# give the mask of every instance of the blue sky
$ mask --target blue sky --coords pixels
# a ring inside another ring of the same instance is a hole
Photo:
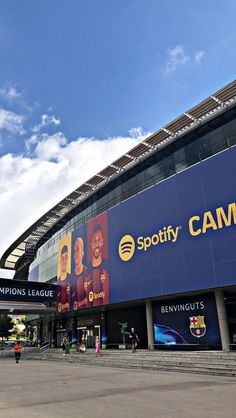
[[[236,38],[236,0],[198,2],[178,0],[98,0],[39,0],[0,0],[0,191],[0,215],[2,219],[7,212],[10,222],[0,224],[1,235],[7,234],[6,242],[0,247],[0,255],[27,226],[81,183],[144,138],[235,78],[236,56],[235,52]],[[24,198],[25,206],[20,205]]]

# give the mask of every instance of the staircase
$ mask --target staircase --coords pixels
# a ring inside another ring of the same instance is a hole
[[[104,350],[101,357],[96,357],[94,350],[89,350],[85,353],[78,354],[72,349],[70,355],[64,356],[61,349],[51,349],[40,353],[32,353],[28,352],[24,354],[24,358],[35,360],[39,360],[69,363],[84,364],[94,366],[115,367],[122,368],[169,371],[173,372],[194,373],[232,377],[236,376],[236,353],[232,352],[228,353],[220,351],[192,352],[186,351],[176,352],[140,350],[133,354],[130,350]]]

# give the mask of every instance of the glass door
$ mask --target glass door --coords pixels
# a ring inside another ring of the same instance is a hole
[[[95,339],[97,335],[100,339],[100,325],[94,325],[96,326],[88,327],[78,327],[78,339],[79,343],[83,342],[87,348],[94,348],[95,346]]]

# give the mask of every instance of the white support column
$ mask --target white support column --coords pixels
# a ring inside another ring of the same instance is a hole
[[[148,348],[152,350],[154,349],[154,342],[153,323],[153,319],[152,308],[152,304],[151,300],[146,300],[146,312],[147,330],[148,344]]]
[[[221,338],[222,347],[223,351],[230,351],[230,338],[228,325],[227,316],[224,298],[223,290],[219,289],[215,289],[215,296],[216,304],[218,319]]]

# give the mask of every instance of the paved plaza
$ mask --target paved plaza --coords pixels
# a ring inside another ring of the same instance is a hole
[[[63,364],[45,361],[25,360],[16,365],[13,358],[0,358],[1,379],[0,394],[0,418],[31,418],[40,417],[49,418],[53,417],[98,418],[123,418],[131,417],[138,418],[155,417],[216,418],[220,417],[231,418],[235,415],[236,405],[236,379],[223,377],[192,374],[150,371],[88,366],[79,364]]]

